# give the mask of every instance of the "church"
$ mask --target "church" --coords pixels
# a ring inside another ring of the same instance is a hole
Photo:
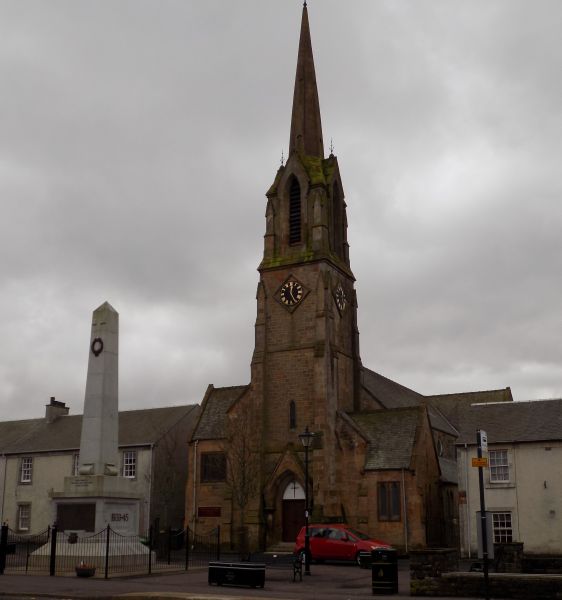
[[[458,503],[454,441],[459,433],[439,407],[438,397],[423,396],[363,366],[360,355],[355,279],[349,259],[345,193],[336,155],[325,153],[307,7],[304,3],[302,16],[291,119],[289,154],[266,193],[264,245],[256,296],[255,345],[251,361],[251,382],[246,385],[219,388],[209,385],[189,445],[190,470],[186,491],[185,524],[201,534],[221,525],[221,543],[237,548],[243,532],[250,549],[269,548],[283,542],[292,543],[305,520],[306,456],[299,435],[308,430],[315,434],[308,455],[310,522],[345,522],[406,552],[411,548],[458,545]],[[510,391],[487,392],[487,401],[510,400]]]

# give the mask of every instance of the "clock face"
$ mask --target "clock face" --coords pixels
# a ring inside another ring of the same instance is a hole
[[[280,296],[281,302],[287,306],[293,306],[299,303],[303,296],[303,288],[301,284],[295,281],[290,280],[285,283],[281,288],[280,292]]]
[[[341,284],[338,285],[334,293],[335,301],[337,306],[340,311],[344,310],[347,304],[347,298]]]

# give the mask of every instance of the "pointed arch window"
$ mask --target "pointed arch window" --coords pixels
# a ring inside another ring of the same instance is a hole
[[[300,186],[296,177],[293,177],[291,183],[289,193],[289,243],[293,244],[301,241],[301,193]]]
[[[294,401],[290,401],[289,412],[289,425],[290,429],[296,429],[296,405]]]

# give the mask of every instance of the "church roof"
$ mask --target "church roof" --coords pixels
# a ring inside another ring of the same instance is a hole
[[[424,398],[422,395],[365,367],[363,370],[363,385],[368,392],[383,406],[388,409],[417,406],[421,404]]]
[[[324,154],[320,111],[313,56],[307,8],[305,3],[303,7],[293,101],[289,150],[289,154],[294,151],[298,151],[305,155],[323,158]]]
[[[226,424],[226,416],[227,412],[232,405],[246,390],[249,386],[246,385],[242,386],[237,386],[217,388],[210,385],[201,408],[201,414],[192,436],[192,440],[213,439],[220,439],[224,437]]]
[[[486,431],[489,444],[557,441],[562,440],[562,398],[551,400],[540,400],[520,402],[508,402],[476,404],[466,407],[462,414],[462,428],[456,444],[476,445],[476,430],[481,429]]]
[[[434,406],[458,429],[462,428],[462,423],[466,410],[470,405],[478,403],[487,403],[512,402],[513,398],[509,387],[504,389],[459,393],[436,395],[426,397],[430,405]]]
[[[51,422],[44,418],[15,421],[0,421],[0,452],[4,454],[16,454],[63,450],[78,450],[80,446],[82,415],[64,415]],[[199,409],[198,405],[177,406],[123,411],[119,411],[119,446],[140,446],[155,443],[174,425],[182,419],[187,418],[194,425]]]
[[[373,398],[379,402],[384,408],[389,409],[404,407],[413,407],[426,403],[426,397],[412,390],[369,369],[363,368],[363,386]],[[428,406],[428,413],[432,428],[439,430],[454,436],[458,433],[446,417],[441,411],[436,409],[430,403]]]
[[[368,449],[364,466],[365,470],[398,469],[406,469],[410,468],[416,436],[416,432],[423,410],[423,406],[418,406],[368,412],[353,413],[348,415],[357,425],[369,440]]]

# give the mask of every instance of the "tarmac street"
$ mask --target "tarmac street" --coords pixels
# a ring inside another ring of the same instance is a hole
[[[207,569],[196,569],[186,572],[171,574],[107,579],[100,578],[54,577],[33,575],[7,574],[0,576],[0,599],[48,597],[58,599],[110,599],[120,598],[124,600],[156,599],[217,600],[261,600],[265,599],[276,600],[364,600],[378,598],[385,600],[398,600],[409,597],[409,572],[407,561],[399,561],[399,594],[373,596],[371,592],[371,570],[349,565],[312,565],[312,575],[296,582],[292,582],[292,573],[288,570],[267,570],[265,589],[256,589],[208,585]]]

